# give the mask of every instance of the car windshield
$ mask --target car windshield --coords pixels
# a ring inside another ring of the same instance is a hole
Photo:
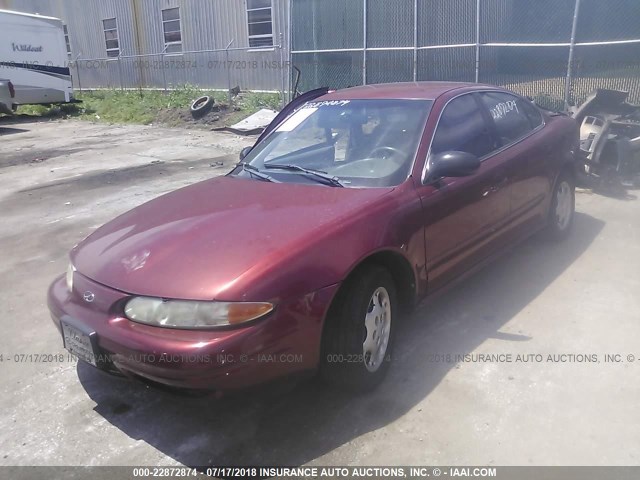
[[[249,168],[267,173],[272,180],[283,182],[313,183],[349,187],[389,187],[402,183],[409,174],[432,102],[427,100],[343,100],[308,102],[285,121],[280,126],[245,157],[244,162],[250,164]],[[239,169],[236,175],[251,176],[252,172],[248,169]]]

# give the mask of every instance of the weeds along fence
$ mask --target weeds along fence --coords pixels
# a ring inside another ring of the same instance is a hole
[[[477,82],[501,85],[525,95],[530,95],[550,107],[559,108],[582,101],[595,87],[628,90],[631,101],[640,102],[640,1],[636,0],[374,0],[291,0],[291,63],[301,70],[300,91],[323,86],[340,87],[386,82],[434,80]]]
[[[122,54],[118,57],[106,58],[76,58],[70,65],[75,90],[102,88],[127,89],[158,89],[169,90],[184,85],[192,85],[202,89],[229,90],[238,87],[243,90],[280,92],[283,99],[289,87],[289,61],[280,45],[263,50],[240,48],[232,48],[165,53],[133,55]]]

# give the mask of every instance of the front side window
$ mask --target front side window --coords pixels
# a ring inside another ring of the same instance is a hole
[[[247,9],[249,40],[249,47],[268,47],[273,46],[272,4],[270,0],[247,0]]]
[[[118,32],[116,18],[112,18],[103,20],[103,26],[105,41],[107,57],[118,57],[120,54]]]
[[[481,100],[489,111],[496,127],[496,132],[500,139],[502,145],[506,145],[525,137],[532,129],[532,125],[524,106],[524,101],[515,96],[499,92],[487,92],[480,95]]]
[[[431,155],[451,151],[460,151],[470,153],[480,158],[488,154],[497,148],[495,137],[491,134],[484,116],[476,100],[472,94],[467,94],[456,98],[447,104],[439,120],[431,148]]]
[[[168,53],[177,53],[182,51],[182,44],[179,8],[178,7],[162,10],[162,17],[164,41],[164,51]]]
[[[322,172],[337,178],[347,187],[384,187],[398,185],[408,177],[432,102],[425,100],[342,100],[309,102],[292,115],[251,151],[245,161],[280,181],[310,183],[314,180],[300,171],[283,169],[283,165],[294,165]]]

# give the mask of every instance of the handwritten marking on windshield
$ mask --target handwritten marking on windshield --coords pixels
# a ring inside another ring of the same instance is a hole
[[[303,108],[317,107],[328,106],[344,106],[350,103],[350,100],[326,100],[328,101],[309,102],[304,105]]]

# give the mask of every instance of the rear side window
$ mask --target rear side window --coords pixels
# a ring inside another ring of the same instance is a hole
[[[451,101],[445,108],[439,120],[432,144],[431,153],[436,154],[448,151],[463,151],[482,157],[496,149],[495,140],[489,129],[482,112],[475,98],[470,94],[466,94]]]
[[[525,136],[533,129],[523,101],[519,98],[511,95],[499,92],[480,93],[480,98],[488,110],[495,123],[497,134],[502,145],[511,143]]]

